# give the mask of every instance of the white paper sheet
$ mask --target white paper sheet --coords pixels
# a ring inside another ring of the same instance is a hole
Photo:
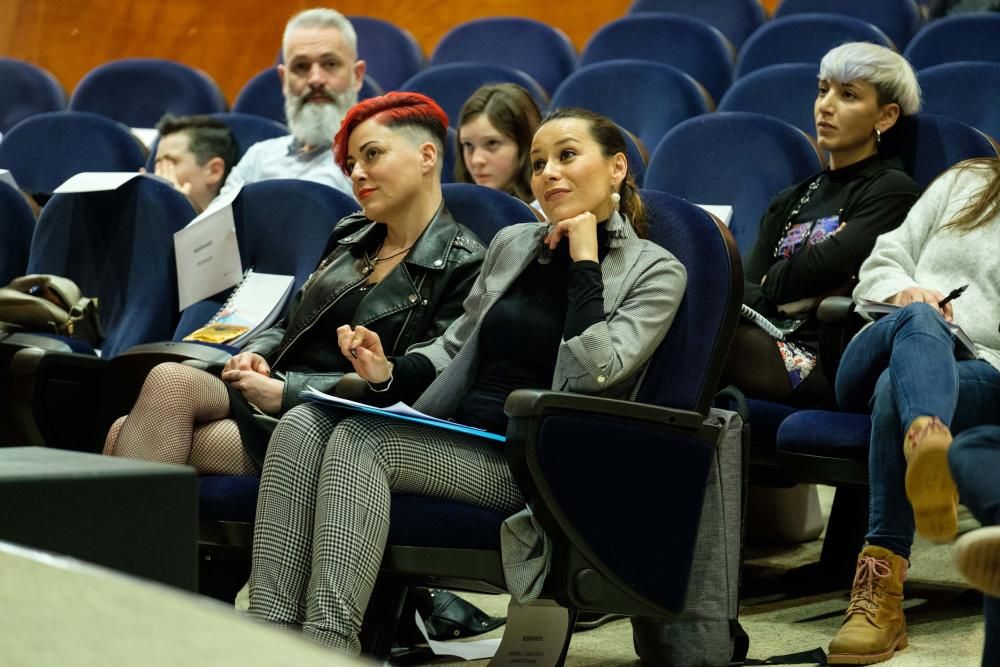
[[[5,169],[0,169],[0,181],[7,184],[15,189],[20,189],[16,182],[13,175],[9,170]]]
[[[415,611],[415,622],[424,640],[436,655],[451,655],[467,660],[476,660],[494,657],[501,643],[501,638],[466,641],[452,641],[444,642],[430,639],[419,611]]]
[[[158,130],[154,128],[140,128],[135,127],[130,128],[133,135],[139,139],[148,150],[152,145],[159,135]]]
[[[698,206],[715,216],[727,227],[729,228],[733,212],[733,207],[729,205],[698,204]]]
[[[54,190],[55,194],[106,191],[114,190],[129,181],[142,175],[138,172],[81,172],[71,177]]]
[[[233,189],[223,194],[221,194],[211,201],[204,211],[193,219],[187,226],[189,227],[196,224],[222,210],[228,210],[231,218],[231,206],[240,192],[242,185]]]
[[[179,309],[183,310],[192,304],[238,284],[243,274],[231,204],[239,189],[224,198],[220,198],[184,228],[174,235],[178,283]]]

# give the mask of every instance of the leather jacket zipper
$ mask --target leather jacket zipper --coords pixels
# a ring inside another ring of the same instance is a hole
[[[333,300],[316,313],[312,320],[300,329],[293,338],[282,345],[273,361],[269,362],[272,367],[276,367],[287,351],[305,333],[331,308],[339,301],[342,296],[356,287],[366,280],[368,276],[362,276],[359,280],[343,289]]]

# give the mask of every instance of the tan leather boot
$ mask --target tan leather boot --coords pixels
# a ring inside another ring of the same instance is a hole
[[[951,431],[938,418],[925,416],[914,419],[907,432],[903,446],[907,465],[905,477],[905,490],[913,510],[916,532],[940,544],[954,540],[958,528],[957,513],[958,493],[948,465],[947,456],[952,439]]]
[[[867,545],[859,555],[851,596],[844,623],[830,644],[828,654],[828,664],[842,664],[865,665],[888,660],[896,650],[904,649],[908,644],[905,618],[902,610],[903,588],[907,570],[906,560],[881,547]]]

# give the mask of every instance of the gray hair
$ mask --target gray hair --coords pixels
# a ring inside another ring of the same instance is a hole
[[[291,18],[287,24],[283,35],[282,48],[283,55],[286,59],[288,46],[292,34],[301,29],[312,28],[333,28],[339,31],[348,47],[357,55],[357,38],[355,30],[349,20],[342,14],[336,10],[325,8],[315,8],[300,12]]]
[[[835,47],[824,56],[820,64],[819,79],[844,83],[861,80],[871,83],[876,89],[879,106],[894,102],[899,105],[902,115],[910,115],[918,112],[921,105],[921,91],[912,67],[908,61],[896,52],[886,47],[866,42],[851,42]]]

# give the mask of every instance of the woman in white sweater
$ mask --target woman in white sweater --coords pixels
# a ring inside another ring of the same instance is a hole
[[[847,347],[838,372],[836,387],[839,406],[850,411],[873,411],[869,459],[870,512],[867,544],[860,554],[847,617],[830,646],[829,664],[866,664],[885,660],[908,643],[902,607],[902,593],[914,530],[940,543],[952,539],[957,531],[957,491],[946,460],[953,432],[1000,420],[1000,246],[996,241],[1000,225],[1000,159],[982,159],[965,162],[944,173],[927,189],[899,228],[880,237],[870,257],[863,263],[853,298],[888,302],[902,307],[865,328]],[[957,353],[952,326],[958,324],[976,345],[976,355]],[[960,298],[945,299],[966,284]]]

